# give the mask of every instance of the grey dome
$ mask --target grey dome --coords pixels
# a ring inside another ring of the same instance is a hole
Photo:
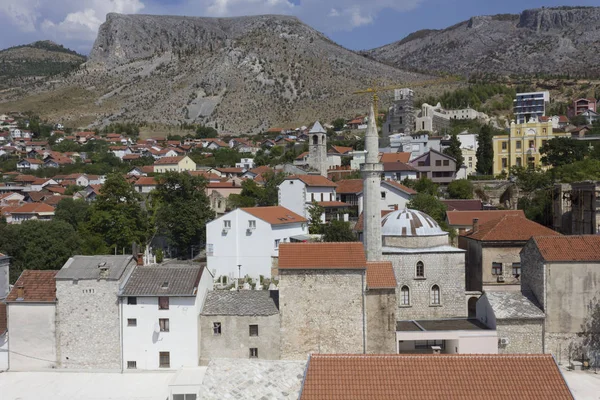
[[[434,219],[428,215],[420,211],[411,209],[395,210],[382,218],[382,236],[438,236],[447,235],[447,232],[443,231]]]

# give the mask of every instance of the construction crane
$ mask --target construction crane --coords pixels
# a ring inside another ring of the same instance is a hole
[[[373,104],[375,115],[378,115],[379,95],[380,92],[406,88],[420,87],[424,86],[444,83],[448,83],[457,81],[457,78],[443,78],[441,79],[429,80],[425,81],[411,82],[403,85],[385,86],[378,86],[375,84],[370,88],[353,92],[353,94],[372,94],[373,98]]]

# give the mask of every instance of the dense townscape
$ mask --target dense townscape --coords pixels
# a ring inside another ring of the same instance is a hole
[[[443,76],[438,79],[372,87],[355,93],[367,96],[369,105],[362,114],[349,110],[325,121],[317,111],[301,122],[268,127],[263,120],[255,132],[223,126],[224,116],[214,120],[179,121],[169,126],[134,119],[106,118],[102,124],[75,125],[72,118],[0,105],[0,398],[84,398],[196,400],[203,399],[368,399],[461,398],[594,399],[600,392],[600,219],[600,83],[590,80],[544,88],[543,80]],[[70,77],[79,74],[75,53],[61,47],[62,58],[36,74],[54,77],[63,66]],[[438,90],[436,85],[459,81],[461,86]],[[40,41],[32,47],[48,50],[57,46]],[[400,47],[401,43],[388,46],[392,59]],[[101,31],[95,50],[107,39]],[[112,23],[128,16],[111,15]],[[9,76],[25,76],[15,68]],[[27,76],[26,86],[39,79]]]

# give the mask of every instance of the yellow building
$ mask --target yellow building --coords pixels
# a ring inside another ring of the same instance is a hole
[[[187,156],[181,156],[177,157],[164,157],[157,160],[154,164],[154,173],[164,173],[170,171],[178,172],[187,171],[196,171],[196,163]]]
[[[553,132],[552,121],[542,122],[533,119],[527,123],[519,124],[511,123],[510,131],[510,135],[498,135],[493,137],[493,147],[494,153],[493,174],[497,175],[504,171],[508,172],[510,167],[514,166],[533,167],[541,166],[541,158],[540,149],[547,141],[557,137],[571,137],[570,133],[562,132]]]
[[[466,166],[466,174],[467,176],[476,174],[476,165],[477,163],[476,150],[475,150],[471,148],[461,148],[462,153],[464,160],[463,164]]]

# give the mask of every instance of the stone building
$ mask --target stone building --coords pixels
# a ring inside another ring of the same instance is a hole
[[[382,125],[382,131],[384,142],[382,148],[390,144],[385,142],[391,133],[399,133],[410,134],[414,132],[415,126],[414,101],[414,91],[408,88],[404,88],[402,89],[396,89],[394,93],[394,100],[388,111],[386,122]]]
[[[388,354],[396,352],[395,334],[396,328],[396,287],[397,285],[392,264],[388,261],[383,261],[379,262],[367,262],[367,275],[366,284],[367,348],[365,352],[375,354]]]
[[[533,237],[521,251],[522,277],[522,289],[532,294],[545,314],[544,328],[544,352],[553,354],[557,359],[565,361],[585,354],[589,357],[593,355],[590,345],[595,342],[594,332],[597,328],[600,311],[600,236],[593,235],[567,236]]]
[[[9,366],[11,371],[31,371],[56,368],[57,364],[57,354],[55,328],[56,304],[56,294],[55,277],[58,271],[44,271],[24,270],[6,299],[8,323],[9,355]]]
[[[571,229],[571,233],[576,235],[595,234],[600,233],[600,182],[587,181],[572,184],[570,193],[571,213],[571,218],[572,224]]]
[[[533,297],[529,294],[518,291],[486,291],[477,302],[477,319],[492,329],[496,330],[498,337],[498,353],[503,354],[507,353],[526,354],[538,354],[543,353],[543,328],[545,315]]]
[[[280,317],[278,307],[278,291],[254,291],[250,290],[228,291],[215,290],[208,293],[200,317],[200,340],[201,354],[200,365],[207,365],[212,358],[228,358],[274,360],[280,359]]]
[[[308,165],[312,170],[317,171],[321,176],[327,177],[328,164],[327,151],[327,138],[326,131],[317,120],[310,131],[309,134],[309,148]]]
[[[367,263],[362,245],[358,242],[350,243],[285,243],[280,245],[279,254],[279,294],[281,325],[281,359],[305,359],[308,354],[317,352],[324,353],[363,353],[366,349],[366,331],[364,302],[365,274]]]
[[[407,209],[390,212],[384,216],[381,223],[381,230],[383,241],[383,259],[392,263],[397,283],[397,320],[405,320],[467,317],[465,290],[465,251],[449,245],[448,233],[442,230],[433,218],[419,211]]]
[[[556,236],[560,234],[535,222],[521,216],[505,215],[499,218],[480,225],[475,219],[472,231],[462,234],[459,238],[459,248],[466,250],[466,289],[470,291],[482,291],[487,286],[493,286],[497,288],[507,285],[520,285],[521,266],[520,251],[530,238],[534,236]]]
[[[56,276],[56,295],[58,300],[56,311],[57,358],[59,367],[73,369],[121,369],[121,327],[118,294],[136,264],[136,260],[131,255],[115,256],[101,255],[103,256],[74,256],[68,260]]]
[[[553,203],[552,207],[553,225],[553,229],[563,234],[572,234],[572,220],[571,197],[571,184],[562,183],[558,183],[554,185],[552,197]]]

